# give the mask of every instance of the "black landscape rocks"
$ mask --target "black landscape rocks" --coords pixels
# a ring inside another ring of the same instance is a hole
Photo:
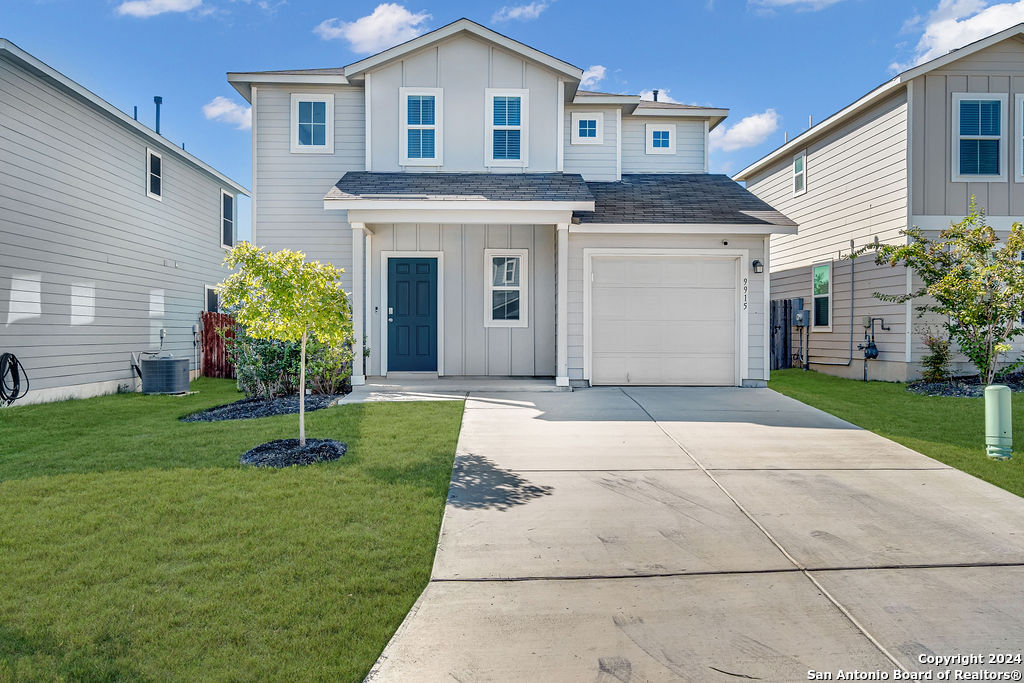
[[[932,382],[916,381],[907,385],[907,390],[913,393],[930,396],[963,397],[979,398],[984,396],[985,385],[981,384],[979,375],[967,377],[956,377],[943,382]],[[1013,393],[1024,392],[1024,373],[1014,373],[1005,377],[996,379],[995,383],[1008,386]]]
[[[306,446],[300,447],[298,439],[284,439],[264,443],[248,451],[240,457],[240,463],[254,466],[282,468],[294,465],[306,465],[337,460],[347,452],[347,444],[329,439],[306,439]]]
[[[212,408],[182,417],[181,420],[187,422],[210,422],[226,420],[259,418],[299,413],[299,397],[294,395],[269,399],[256,398],[244,399],[228,404]],[[306,395],[305,409],[308,413],[335,405],[344,395]]]

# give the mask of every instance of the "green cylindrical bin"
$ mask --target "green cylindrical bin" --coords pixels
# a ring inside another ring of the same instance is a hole
[[[1005,385],[989,385],[985,390],[986,444],[987,453],[989,457],[1002,460],[1010,459],[1012,452],[1012,433],[1011,390]]]

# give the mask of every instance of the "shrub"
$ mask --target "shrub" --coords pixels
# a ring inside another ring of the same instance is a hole
[[[942,382],[949,378],[950,374],[949,365],[951,358],[950,339],[937,336],[932,333],[927,333],[923,339],[923,343],[930,352],[922,358],[922,379],[927,382]]]
[[[224,335],[229,358],[235,366],[238,385],[248,398],[269,398],[297,394],[299,390],[301,351],[300,343],[261,339],[249,336],[242,327],[238,325],[234,338]],[[350,391],[351,350],[347,348],[337,349],[311,338],[307,344],[307,381],[312,392],[316,394],[339,394]]]

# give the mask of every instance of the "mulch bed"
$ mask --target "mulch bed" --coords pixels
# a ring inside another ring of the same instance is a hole
[[[296,465],[306,465],[337,460],[347,452],[347,444],[329,439],[307,439],[305,446],[299,447],[299,439],[284,439],[264,443],[248,451],[240,457],[240,463],[253,466],[281,468]]]
[[[254,398],[241,400],[188,415],[180,419],[185,422],[211,422],[227,420],[260,418],[299,413],[299,397],[295,395],[270,399]],[[305,412],[320,410],[336,404],[344,395],[306,395]]]
[[[918,381],[907,384],[907,390],[917,394],[931,396],[962,397],[978,398],[984,396],[985,385],[981,384],[980,377],[976,375],[965,377],[956,377],[944,382],[930,382]],[[1015,373],[996,380],[996,384],[1001,384],[1009,387],[1012,392],[1024,392],[1024,373]]]

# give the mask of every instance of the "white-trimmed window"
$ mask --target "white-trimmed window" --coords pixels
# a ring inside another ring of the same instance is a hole
[[[952,182],[1002,182],[1006,180],[1006,149],[1008,95],[1004,94],[954,93],[952,103]]]
[[[1017,94],[1015,97],[1015,106],[1014,110],[1016,119],[1014,129],[1016,137],[1015,144],[1015,163],[1016,171],[1014,176],[1015,182],[1024,182],[1024,94]]]
[[[221,189],[221,246],[227,249],[232,248],[235,244],[235,226],[236,220],[235,195]]]
[[[805,150],[793,157],[792,174],[793,196],[798,196],[804,194],[807,190],[807,154]]]
[[[485,147],[486,151],[485,166],[498,166],[524,167],[528,165],[529,129],[528,115],[529,107],[529,91],[520,89],[495,89],[487,88],[486,93],[486,134]]]
[[[486,327],[528,327],[528,249],[486,249],[485,254],[485,280],[486,286],[484,319]]]
[[[217,313],[219,312],[219,295],[214,286],[206,285],[204,289],[205,291],[205,311]]]
[[[811,330],[831,332],[832,288],[832,261],[812,265],[812,287]]]
[[[334,94],[310,94],[292,93],[291,98],[291,136],[291,153],[309,153],[334,154]]]
[[[163,178],[162,159],[161,155],[147,147],[146,193],[148,197],[162,201],[162,184]]]
[[[603,124],[604,114],[600,112],[572,112],[571,117],[571,131],[570,142],[574,145],[592,144],[597,145],[603,144]]]
[[[438,166],[442,164],[443,141],[442,137],[443,91],[439,88],[404,88],[400,89],[400,165],[421,165]]]
[[[646,141],[645,150],[646,154],[675,154],[676,148],[676,128],[675,124],[649,123],[646,126]]]

